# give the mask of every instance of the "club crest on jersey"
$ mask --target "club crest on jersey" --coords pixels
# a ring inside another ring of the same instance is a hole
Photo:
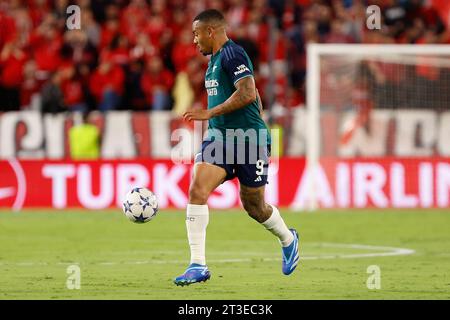
[[[234,72],[234,75],[238,75],[245,72],[246,71],[250,72],[250,70],[243,64],[237,67],[237,71]]]

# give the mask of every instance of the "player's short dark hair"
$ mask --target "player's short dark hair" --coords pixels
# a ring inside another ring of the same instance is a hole
[[[208,9],[198,14],[198,15],[192,20],[195,21],[207,22],[207,23],[215,21],[220,22],[225,22],[225,19],[223,14],[219,11],[215,9]]]

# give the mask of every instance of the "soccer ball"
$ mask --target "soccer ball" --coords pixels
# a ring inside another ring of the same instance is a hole
[[[158,211],[158,204],[157,199],[154,193],[144,187],[136,187],[131,190],[127,193],[123,202],[123,211],[127,218],[131,221],[137,223],[144,223],[148,222],[154,218]]]

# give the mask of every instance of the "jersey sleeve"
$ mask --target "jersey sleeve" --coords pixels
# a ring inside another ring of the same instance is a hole
[[[253,76],[252,68],[249,63],[249,61],[243,51],[234,49],[229,47],[225,47],[223,52],[222,59],[222,68],[228,75],[234,85],[240,80],[246,77]]]

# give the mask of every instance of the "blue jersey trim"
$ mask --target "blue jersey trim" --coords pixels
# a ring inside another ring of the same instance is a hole
[[[233,47],[229,46],[231,47],[225,47],[224,50],[227,54],[230,60],[234,58],[235,58],[235,56],[234,52]]]
[[[242,77],[237,79],[238,80],[235,80],[233,84],[236,85],[237,82],[247,77],[253,77],[253,75],[252,74],[248,74],[243,76]]]

